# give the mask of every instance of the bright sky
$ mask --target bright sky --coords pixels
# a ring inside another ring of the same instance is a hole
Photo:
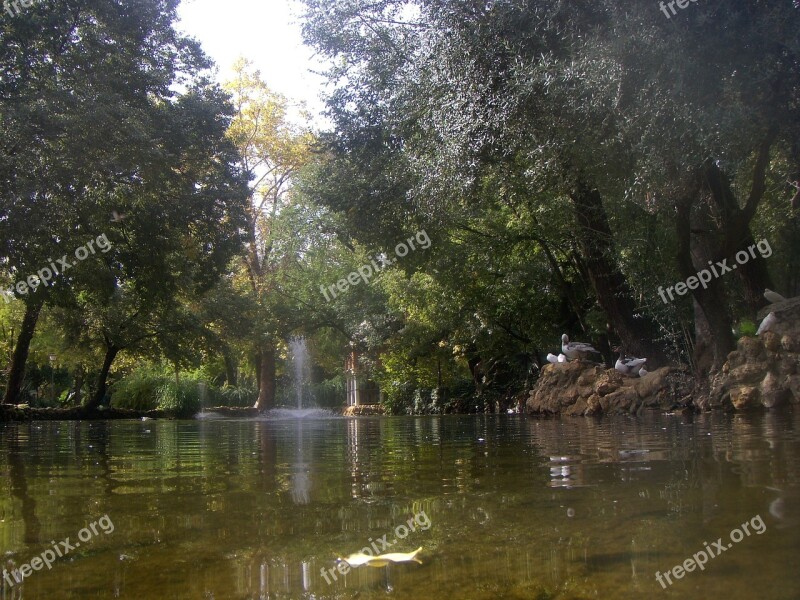
[[[200,41],[206,53],[217,63],[219,82],[230,78],[232,64],[240,56],[250,59],[260,71],[265,82],[274,90],[287,96],[291,102],[305,102],[310,112],[316,117],[323,108],[319,96],[323,88],[323,79],[309,72],[309,69],[322,70],[321,66],[313,57],[313,50],[302,44],[300,21],[302,7],[294,0],[187,0],[183,0],[179,10],[180,21],[177,28]],[[317,125],[323,124],[324,119],[315,118]]]

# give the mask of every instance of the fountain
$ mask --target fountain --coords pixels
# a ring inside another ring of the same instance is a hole
[[[290,409],[286,408],[279,408],[269,411],[268,418],[272,420],[307,418],[329,418],[336,415],[327,410],[313,407],[308,405],[313,404],[313,400],[310,396],[309,385],[311,378],[311,363],[306,340],[303,336],[289,338],[288,345],[292,368],[292,385],[297,408]],[[303,408],[304,404],[308,407]]]
[[[297,404],[297,410],[302,410],[304,387],[305,389],[310,378],[310,367],[308,351],[305,337],[294,337],[289,340],[289,347],[292,359],[293,371],[293,382]]]

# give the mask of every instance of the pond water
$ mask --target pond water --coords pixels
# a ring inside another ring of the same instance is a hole
[[[261,599],[583,599],[800,599],[800,446],[797,417],[791,414],[674,416],[658,415],[630,418],[539,420],[510,415],[342,419],[311,414],[304,419],[88,422],[42,422],[0,425],[0,548],[5,569],[17,568],[55,546],[65,554],[16,583],[10,572],[0,598]],[[421,561],[359,568],[342,575],[335,560],[371,546],[385,552],[409,552],[421,546]],[[679,579],[672,569],[706,548],[717,555]],[[670,573],[671,584],[658,584],[656,571]]]

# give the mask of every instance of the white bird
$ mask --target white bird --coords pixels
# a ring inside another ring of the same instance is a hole
[[[566,357],[566,358],[571,360],[583,358],[583,355],[589,353],[594,353],[601,354],[589,344],[580,342],[570,342],[567,334],[562,334],[562,352]]]
[[[615,364],[615,369],[621,373],[628,375],[632,375],[638,372],[640,367],[648,360],[645,358],[634,358],[626,359],[623,350],[619,349],[620,355]]]
[[[786,301],[786,298],[779,294],[775,292],[765,288],[764,297],[771,303],[777,303]]]
[[[546,357],[547,361],[550,363],[555,364],[559,362],[559,358],[553,354],[552,353],[548,353]]]
[[[763,333],[772,329],[778,322],[778,320],[774,312],[770,312],[763,320],[759,326],[756,335],[759,335]]]
[[[568,362],[568,361],[567,357],[563,354],[559,354],[557,358],[559,363],[563,363]]]
[[[644,367],[643,365],[639,370],[638,373],[640,377],[643,377],[649,373]]]

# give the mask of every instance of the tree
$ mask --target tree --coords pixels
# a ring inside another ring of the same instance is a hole
[[[774,152],[788,155],[797,137],[797,8],[752,0],[719,17],[705,6],[677,25],[665,20],[649,3],[519,2],[500,0],[479,4],[441,0],[324,3],[307,0],[306,38],[333,61],[329,79],[337,87],[328,100],[336,131],[326,139],[333,153],[328,182],[320,182],[319,195],[325,204],[347,212],[354,204],[361,210],[354,220],[378,213],[377,221],[388,231],[398,212],[436,221],[448,230],[466,216],[507,200],[512,189],[515,204],[534,215],[566,197],[571,206],[565,216],[577,248],[576,267],[586,275],[613,337],[618,336],[628,352],[645,354],[657,365],[663,358],[663,327],[645,296],[655,295],[622,270],[634,245],[625,231],[641,228],[635,219],[664,223],[676,231],[668,242],[678,253],[667,268],[644,256],[640,259],[665,277],[687,277],[708,259],[721,260],[753,242],[750,224],[764,195]],[[732,343],[727,287],[733,283],[717,280],[707,289],[695,290],[698,359],[704,345],[713,345],[712,361],[695,361],[700,370],[720,365]],[[747,314],[753,314],[769,276],[760,256],[739,271]],[[551,264],[554,279],[566,265],[542,243],[550,223],[530,220],[532,248]],[[581,307],[560,283],[578,322],[587,321]],[[701,253],[697,230],[707,231],[707,256]],[[331,188],[349,181],[348,201]],[[497,180],[497,194],[484,194],[486,180]],[[749,192],[738,192],[731,184],[738,179]],[[703,319],[712,324],[708,335],[703,335]],[[694,221],[703,210],[708,217]]]
[[[281,300],[278,290],[283,271],[292,253],[282,253],[280,247],[291,235],[281,238],[277,224],[281,211],[290,205],[293,178],[307,160],[311,139],[309,134],[292,126],[287,117],[288,104],[285,98],[271,91],[247,61],[239,60],[234,67],[234,78],[225,86],[232,96],[236,113],[228,134],[241,156],[241,168],[250,181],[250,203],[247,213],[247,251],[243,260],[254,301],[262,307],[260,317],[254,324],[253,338],[259,394],[255,407],[264,410],[274,407],[277,346],[281,338],[281,326],[276,317]]]
[[[13,19],[4,21],[0,36],[0,127],[3,131],[0,164],[0,251],[12,282],[24,281],[52,263],[52,258],[72,251],[107,230],[111,210],[117,210],[127,189],[140,185],[142,164],[163,159],[166,148],[158,146],[158,105],[172,101],[176,95],[170,88],[175,82],[186,82],[207,64],[196,43],[177,34],[173,27],[177,0],[145,0],[130,7],[93,0],[80,0],[57,12],[42,3],[30,7]],[[54,287],[39,286],[36,293],[23,294],[24,285],[16,291],[27,308],[12,359],[4,402],[16,400],[24,373],[28,350],[42,306],[55,289],[65,288],[63,280]]]

